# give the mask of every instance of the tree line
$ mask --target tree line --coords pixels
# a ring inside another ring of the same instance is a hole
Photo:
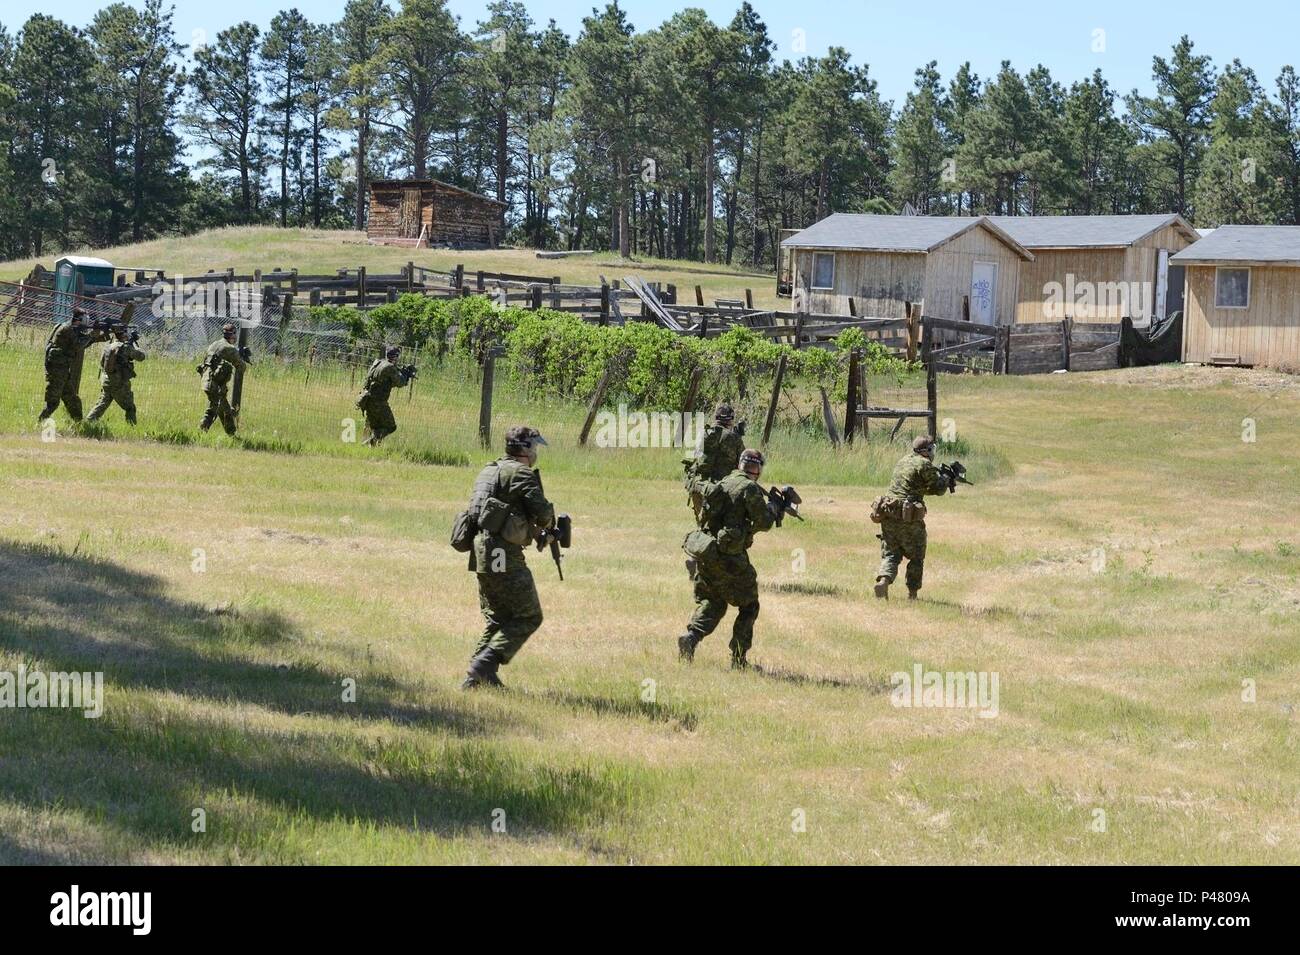
[[[1186,37],[1152,62],[1153,96],[1114,90],[1099,70],[1066,86],[1040,64],[1022,74],[1006,60],[995,76],[980,78],[966,62],[945,82],[933,60],[916,71],[913,88],[898,107],[879,96],[875,79],[841,47],[792,60],[781,56],[765,24],[748,1],[723,25],[693,7],[639,32],[616,2],[591,12],[575,37],[532,20],[523,1],[491,0],[473,27],[464,26],[441,0],[348,0],[337,23],[313,23],[295,9],[277,12],[265,29],[247,21],[182,46],[165,0],[106,5],[85,28],[37,13],[13,33],[0,23],[0,259],[40,255],[85,244],[98,247],[232,224],[363,228],[368,184],[376,178],[434,177],[508,202],[508,241],[546,248],[603,248],[632,253],[770,267],[782,229],[803,227],[834,211],[1024,214],[1181,212],[1199,225],[1300,222],[1300,81],[1289,65],[1268,85],[1237,59],[1219,69]]]

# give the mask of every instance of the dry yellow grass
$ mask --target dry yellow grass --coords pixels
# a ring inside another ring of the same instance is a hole
[[[546,465],[548,490],[578,527],[562,584],[546,561],[533,561],[548,619],[506,672],[509,692],[463,695],[455,689],[479,624],[472,577],[444,541],[473,469],[73,438],[42,445],[33,434],[0,436],[0,664],[106,669],[110,696],[101,721],[48,711],[0,712],[0,861],[502,862],[1297,863],[1300,680],[1300,479],[1295,466],[1300,390],[1292,379],[1206,369],[1156,369],[1087,375],[942,380],[943,411],[961,436],[1005,453],[1013,472],[933,505],[925,600],[880,604],[867,596],[877,554],[865,507],[878,488],[840,483],[803,487],[809,521],[761,536],[752,553],[764,587],[754,655],[767,673],[733,674],[725,669],[726,622],[687,668],[675,662],[673,642],[691,608],[679,544],[689,522],[669,452],[657,479],[602,451],[559,448]],[[889,676],[919,663],[929,670],[998,672],[999,716],[985,720],[969,709],[905,709],[890,705]],[[841,475],[858,458],[827,452],[826,470]],[[357,703],[341,701],[343,679],[357,680]],[[207,810],[207,832],[192,833],[193,809]],[[1256,441],[1242,442],[1244,418],[1255,419]],[[192,572],[195,547],[204,551],[205,573]]]

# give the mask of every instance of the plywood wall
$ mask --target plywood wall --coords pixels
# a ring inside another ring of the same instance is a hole
[[[1016,311],[1016,322],[1034,323],[1071,318],[1077,323],[1114,323],[1126,316],[1139,318],[1139,308],[1154,308],[1155,280],[1159,249],[1167,249],[1172,254],[1190,245],[1190,240],[1174,226],[1166,226],[1125,249],[1034,249],[1035,261],[1022,264],[1019,300]],[[1079,294],[1085,282],[1093,287],[1093,305],[1081,304]],[[1050,283],[1058,283],[1062,294],[1054,298],[1049,291]],[[1071,274],[1074,281],[1075,297],[1069,295]],[[1122,299],[1116,288],[1121,282],[1125,286]],[[1058,303],[1064,304],[1065,314],[1058,314]]]
[[[998,324],[1010,324],[1013,320],[1019,294],[1021,265],[1025,264],[1019,254],[982,226],[968,230],[927,255],[924,312],[931,317],[953,320],[963,320],[963,298],[970,295],[973,268],[976,261],[995,262],[999,266],[995,294],[995,317]]]
[[[853,297],[859,317],[905,318],[905,302],[920,302],[925,295],[925,254],[839,251],[835,253],[834,290],[811,290],[806,293],[810,298],[809,311],[816,314],[849,315],[848,298]],[[795,289],[810,289],[813,264],[813,251],[798,250],[795,257]]]
[[[1300,371],[1300,268],[1251,267],[1249,307],[1245,309],[1221,309],[1215,307],[1215,268],[1211,266],[1188,266],[1187,271],[1187,297],[1184,321],[1184,360],[1190,362],[1234,361],[1246,365],[1265,366]]]

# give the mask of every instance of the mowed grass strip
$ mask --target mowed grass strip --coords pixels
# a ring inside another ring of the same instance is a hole
[[[753,674],[726,670],[727,623],[701,646],[693,668],[676,663],[674,642],[692,608],[679,545],[689,526],[673,450],[579,450],[564,438],[543,457],[548,493],[577,525],[562,584],[547,560],[532,558],[547,622],[504,675],[509,692],[463,695],[455,689],[480,624],[472,576],[444,540],[484,452],[458,444],[474,465],[439,467],[328,449],[285,425],[299,453],[245,453],[223,441],[95,440],[66,433],[48,444],[4,402],[0,510],[0,668],[104,670],[108,696],[101,720],[56,710],[0,711],[0,859],[5,861],[276,862],[897,862],[1296,863],[1300,858],[1296,787],[1300,659],[1300,480],[1293,461],[1300,390],[1280,378],[1263,392],[1250,374],[1176,369],[1035,378],[941,378],[941,414],[973,452],[978,485],[933,503],[924,600],[878,603],[868,596],[879,548],[866,512],[900,446],[833,451],[812,441],[789,448],[809,519],[760,536],[752,553],[762,584]],[[999,674],[998,711],[892,706],[890,675],[923,669]],[[767,477],[785,481],[777,447]],[[1246,417],[1255,418],[1255,441],[1241,440]],[[193,832],[195,809],[205,810],[206,832]]]

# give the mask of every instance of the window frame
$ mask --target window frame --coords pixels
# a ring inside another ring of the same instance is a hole
[[[1252,269],[1248,266],[1215,266],[1215,283],[1214,296],[1216,309],[1235,310],[1244,310],[1249,309],[1252,289]],[[1240,272],[1246,272],[1246,293],[1244,305],[1230,305],[1220,304],[1220,274],[1227,271]]]
[[[811,252],[811,268],[809,278],[809,288],[813,291],[833,291],[835,286],[836,256],[835,252]],[[829,257],[831,261],[830,285],[820,285],[816,284],[818,269],[818,261],[819,257]]]

